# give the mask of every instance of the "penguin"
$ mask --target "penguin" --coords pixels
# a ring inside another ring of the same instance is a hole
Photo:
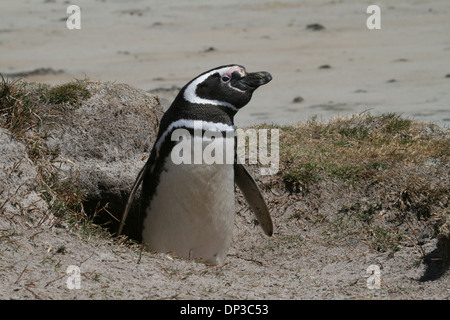
[[[187,260],[195,259],[211,265],[223,265],[228,250],[231,245],[233,233],[235,209],[235,184],[239,187],[265,234],[271,236],[273,232],[273,224],[265,201],[255,181],[243,164],[238,163],[236,155],[236,129],[234,123],[234,117],[239,110],[250,102],[253,93],[256,89],[272,80],[270,73],[264,71],[260,72],[248,73],[243,66],[234,64],[221,66],[202,73],[183,87],[161,119],[157,137],[147,162],[139,173],[131,190],[122,218],[117,235],[120,235],[127,220],[127,225],[133,225],[136,232],[135,239],[141,242],[151,251],[168,253]],[[216,148],[215,153],[224,153],[223,161],[207,161],[202,156],[213,141]],[[142,182],[138,209],[130,211],[136,194]],[[180,148],[181,144],[192,147]]]

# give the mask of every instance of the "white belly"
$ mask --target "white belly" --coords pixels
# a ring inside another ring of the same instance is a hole
[[[206,263],[222,265],[231,243],[233,231],[235,208],[234,183],[234,170],[232,164],[184,164],[176,165],[168,158],[160,177],[160,181],[144,221],[143,236],[143,242],[152,250],[172,253],[182,258],[191,259],[199,258]]]

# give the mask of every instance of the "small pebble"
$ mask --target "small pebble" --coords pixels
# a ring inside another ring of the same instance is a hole
[[[312,23],[314,24],[308,24],[306,28],[313,31],[320,31],[325,29],[326,28],[322,25],[317,23]]]
[[[298,96],[294,98],[292,102],[295,103],[300,103],[304,101],[304,99],[300,96]]]

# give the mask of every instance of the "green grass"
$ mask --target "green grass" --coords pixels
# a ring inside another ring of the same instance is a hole
[[[394,114],[386,114],[379,116],[366,115],[349,118],[339,118],[327,123],[310,122],[305,125],[284,126],[280,133],[280,156],[283,164],[282,177],[288,188],[294,192],[306,189],[312,183],[325,179],[337,179],[351,184],[371,180],[376,180],[382,172],[387,171],[399,165],[408,165],[408,163],[424,163],[429,160],[440,161],[448,161],[450,146],[449,139],[431,139],[422,133],[424,126]]]
[[[277,177],[291,193],[301,193],[306,200],[311,192],[315,195],[323,193],[320,186],[341,185],[342,194],[341,198],[347,203],[331,215],[319,220],[330,224],[323,232],[330,244],[335,244],[348,238],[354,238],[367,244],[371,250],[394,253],[406,242],[413,242],[414,234],[431,226],[435,229],[440,245],[445,248],[450,247],[450,217],[449,198],[450,182],[442,174],[448,173],[450,153],[450,138],[448,130],[439,128],[433,125],[414,121],[393,113],[377,115],[365,114],[344,118],[340,117],[325,123],[319,123],[314,119],[303,124],[275,127],[280,129],[280,169]],[[305,216],[311,221],[316,221],[312,213],[293,213],[289,218],[290,223]],[[366,200],[362,201],[358,198],[358,194]],[[266,128],[271,126],[261,125]],[[354,194],[350,195],[352,189]]]
[[[86,80],[76,80],[71,82],[53,87],[49,89],[42,96],[43,101],[47,103],[54,104],[68,104],[75,107],[80,105],[82,100],[87,99],[91,97],[91,92],[86,88],[87,82]]]

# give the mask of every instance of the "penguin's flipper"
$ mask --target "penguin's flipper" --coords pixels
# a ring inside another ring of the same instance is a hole
[[[143,167],[140,171],[134,183],[128,198],[127,202],[121,221],[118,231],[117,236],[120,236],[122,232],[126,220],[135,196],[136,192],[138,189],[144,178],[144,177],[151,166],[149,160]]]
[[[244,165],[240,164],[234,164],[235,182],[239,188],[242,192],[246,200],[249,204],[252,210],[255,214],[260,225],[264,232],[270,237],[273,233],[273,224],[265,201],[254,179],[247,170]]]

